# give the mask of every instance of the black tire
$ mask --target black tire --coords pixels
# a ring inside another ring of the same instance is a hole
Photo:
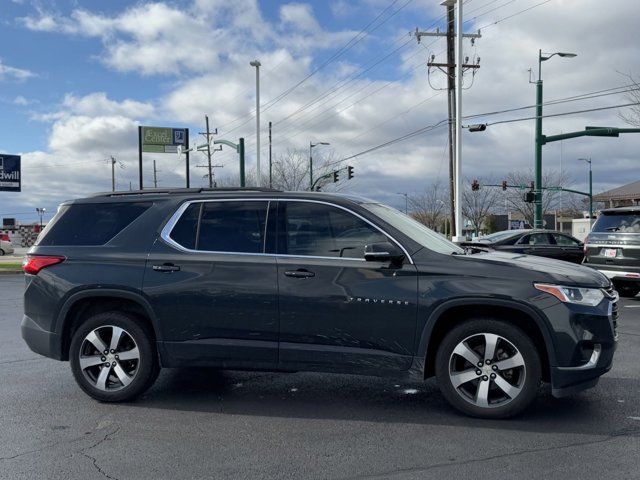
[[[102,402],[120,402],[132,400],[144,392],[155,382],[160,368],[155,343],[149,329],[134,316],[122,312],[112,311],[97,314],[90,317],[77,328],[72,337],[69,354],[71,368],[75,379],[82,390],[90,396]],[[109,351],[111,340],[118,328],[124,332],[119,335],[119,341],[114,352]],[[108,353],[99,352],[94,343],[101,342],[107,349]],[[114,362],[107,372],[102,372],[106,367],[105,360]],[[126,385],[120,378],[124,371]],[[81,354],[83,359],[84,371],[81,365]],[[87,339],[91,333],[93,341]],[[97,387],[104,382],[104,388]],[[94,340],[97,331],[98,340]],[[89,366],[94,361],[99,363]],[[137,354],[137,358],[129,358]],[[123,360],[120,356],[128,358]]]
[[[484,318],[478,318],[466,321],[454,327],[444,338],[439,347],[436,355],[435,372],[442,394],[451,405],[463,413],[476,417],[497,419],[515,416],[527,408],[536,397],[541,381],[541,363],[537,349],[528,335],[517,327],[499,320]],[[494,353],[489,363],[484,363],[484,354],[488,343],[498,336]],[[483,362],[482,366],[472,364],[460,352]],[[512,364],[520,363],[523,365],[508,369],[507,359]],[[461,383],[454,387],[454,377],[458,378]],[[501,372],[499,365],[506,367]]]
[[[640,291],[640,286],[634,283],[622,282],[616,282],[614,286],[617,291],[621,297],[630,298],[635,297]]]
[[[0,249],[0,256],[4,256],[5,254],[4,250],[2,249]]]

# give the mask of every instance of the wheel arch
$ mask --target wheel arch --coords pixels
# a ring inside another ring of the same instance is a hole
[[[149,303],[142,295],[130,291],[115,289],[91,289],[74,294],[65,301],[57,317],[56,330],[60,336],[61,360],[68,360],[71,338],[76,328],[81,324],[83,319],[95,314],[112,310],[129,313],[134,316],[144,325],[148,327],[154,336],[154,340],[161,340],[161,335],[154,313]]]
[[[555,364],[555,349],[549,327],[544,319],[532,308],[515,301],[478,298],[468,298],[447,301],[436,308],[429,317],[422,331],[416,355],[420,359],[424,359],[423,377],[427,378],[435,374],[435,359],[439,343],[454,326],[475,317],[493,318],[506,321],[524,330],[532,339],[539,351],[542,363],[543,379],[548,382],[550,378],[550,366]]]

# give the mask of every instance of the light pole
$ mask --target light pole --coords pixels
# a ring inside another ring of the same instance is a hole
[[[576,57],[576,54],[563,52],[544,53],[539,49],[538,66],[538,79],[536,83],[536,116],[535,139],[535,199],[534,222],[534,228],[543,228],[542,195],[542,124],[543,84],[541,74],[541,64],[556,55],[561,57],[570,58]]]
[[[309,184],[310,185],[309,189],[313,191],[313,167],[312,152],[312,148],[313,148],[319,145],[330,145],[330,143],[326,142],[320,142],[314,143],[310,142],[309,145],[309,175],[310,179]]]
[[[587,162],[589,165],[589,211],[590,227],[592,222],[593,214],[593,208],[592,185],[592,162],[591,158],[580,158],[577,160]]]
[[[408,214],[408,193],[404,192],[398,192],[395,194],[402,195],[405,197],[405,214]]]
[[[36,207],[36,210],[39,216],[40,231],[42,231],[43,223],[42,219],[45,212],[46,212],[46,208],[40,208]]]
[[[256,68],[256,150],[256,170],[257,168],[256,177],[257,175],[256,184],[259,188],[262,182],[261,181],[260,154],[260,104],[259,71],[261,64],[258,60],[250,61],[251,66]]]

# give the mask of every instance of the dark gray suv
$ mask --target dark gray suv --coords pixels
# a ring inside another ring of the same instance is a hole
[[[585,242],[584,249],[584,264],[598,270],[611,279],[620,295],[626,297],[635,297],[640,291],[640,206],[632,206],[630,207],[621,207],[602,210]]]
[[[104,194],[64,203],[25,259],[26,285],[22,334],[31,349],[46,356],[69,361],[76,380],[84,391],[100,401],[126,401],[152,386],[160,367],[206,366],[227,369],[336,372],[403,377],[420,380],[436,376],[443,394],[454,407],[473,416],[498,418],[517,414],[533,401],[541,381],[551,382],[553,395],[562,396],[596,385],[599,377],[610,369],[616,344],[617,297],[608,278],[594,270],[559,261],[510,253],[470,254],[400,212],[375,202],[350,196],[315,193],[291,193],[266,190],[197,190],[193,189]]]

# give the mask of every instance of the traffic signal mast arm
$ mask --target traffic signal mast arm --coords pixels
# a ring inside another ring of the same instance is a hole
[[[596,127],[588,126],[582,131],[571,132],[564,134],[549,136],[541,135],[540,141],[542,145],[553,142],[573,138],[584,136],[595,136],[618,137],[622,133],[640,133],[640,128],[626,128],[604,127]]]

